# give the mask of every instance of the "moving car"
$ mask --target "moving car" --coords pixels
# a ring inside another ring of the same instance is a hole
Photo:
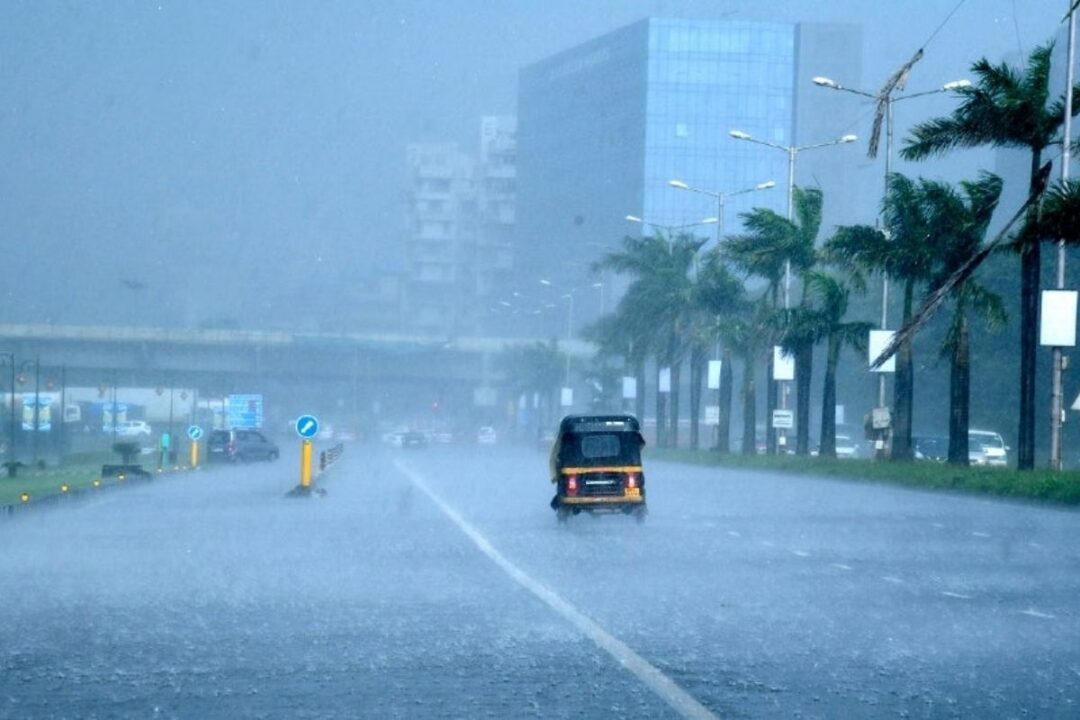
[[[992,431],[972,429],[968,432],[969,452],[969,462],[974,465],[999,466],[1006,466],[1008,462],[1007,457],[1008,448],[1000,434]]]
[[[850,436],[841,434],[835,435],[835,443],[836,457],[839,459],[853,459],[861,457],[858,443]]]
[[[550,504],[560,522],[565,522],[571,514],[607,512],[620,512],[634,515],[640,521],[644,519],[646,511],[645,480],[641,463],[641,449],[645,444],[637,418],[630,415],[572,415],[562,419],[550,457],[551,482],[556,485],[556,493]]]
[[[428,442],[425,434],[417,431],[409,431],[401,434],[401,447],[408,449],[419,449],[427,446]]]
[[[252,429],[235,429],[230,431],[222,430],[215,430],[210,433],[207,442],[207,461],[247,462],[258,460],[274,461],[279,457],[279,450],[275,443],[264,436],[260,431]]]

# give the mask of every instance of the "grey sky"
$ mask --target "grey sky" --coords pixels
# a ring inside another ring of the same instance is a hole
[[[902,2],[646,2],[391,2],[294,3],[182,2],[66,3],[9,0],[0,5],[0,240],[5,250],[0,321],[109,322],[186,322],[279,315],[297,304],[332,313],[339,287],[355,286],[374,268],[395,267],[402,216],[400,202],[405,142],[444,139],[474,144],[480,114],[514,113],[517,68],[647,15],[755,19],[862,23],[866,38],[863,77],[835,79],[873,89],[932,34],[957,0]],[[935,39],[911,78],[913,91],[964,76],[971,61],[984,54],[996,59],[1044,41],[1057,32],[1066,0],[968,0]],[[898,126],[947,109],[948,100],[940,97],[898,112]],[[957,158],[916,172],[955,174],[974,170],[974,159]],[[866,114],[846,119],[844,131],[867,132]],[[148,289],[135,291],[115,282],[115,277],[143,279]]]

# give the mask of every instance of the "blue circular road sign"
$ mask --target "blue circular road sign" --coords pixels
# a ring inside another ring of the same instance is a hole
[[[317,435],[319,428],[319,422],[315,416],[311,415],[302,415],[296,420],[295,427],[297,433],[301,438],[310,439]]]
[[[201,427],[197,425],[190,425],[187,430],[187,434],[190,439],[194,441],[198,441],[203,435],[203,431]]]

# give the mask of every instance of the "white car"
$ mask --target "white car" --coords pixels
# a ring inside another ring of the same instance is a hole
[[[149,437],[153,434],[150,426],[147,422],[139,420],[133,421],[123,421],[117,424],[116,429],[116,434],[118,437],[135,438]]]
[[[835,438],[835,443],[836,457],[839,459],[850,459],[859,458],[860,454],[858,445],[850,436],[837,434]]]
[[[491,427],[486,426],[480,428],[478,432],[477,439],[478,444],[495,444],[497,440],[497,435],[495,429]]]
[[[972,429],[968,432],[969,450],[969,462],[974,465],[997,466],[1002,467],[1008,464],[1007,454],[1008,448],[1000,434],[992,431]]]

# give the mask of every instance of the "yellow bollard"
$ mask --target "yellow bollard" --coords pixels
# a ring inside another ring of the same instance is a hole
[[[310,439],[305,439],[302,441],[301,454],[300,480],[300,487],[305,489],[310,488],[312,476],[312,459],[313,445]]]
[[[199,457],[199,443],[196,441],[190,441],[190,466],[193,470],[198,467]]]

